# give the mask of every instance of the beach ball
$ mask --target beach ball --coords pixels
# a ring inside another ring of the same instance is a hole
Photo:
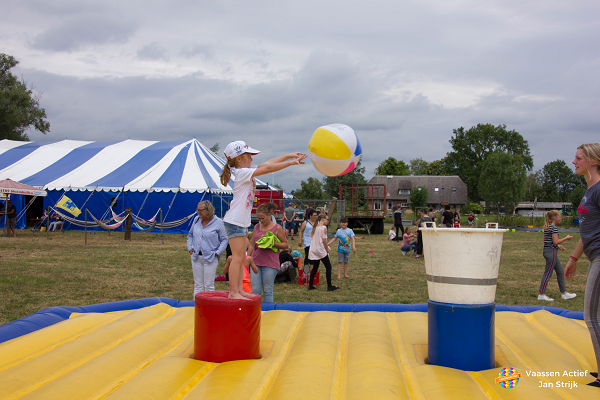
[[[331,177],[343,175],[352,171],[356,166],[361,158],[362,150],[357,136],[352,128],[343,124],[336,123],[319,127],[313,134],[308,145],[309,156],[313,164],[318,171],[323,174]]]

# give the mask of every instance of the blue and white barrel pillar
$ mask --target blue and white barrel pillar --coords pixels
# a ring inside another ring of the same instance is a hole
[[[470,371],[480,371],[495,368],[495,295],[502,244],[503,230],[498,229],[448,228],[422,228],[429,298],[428,307],[428,364]]]

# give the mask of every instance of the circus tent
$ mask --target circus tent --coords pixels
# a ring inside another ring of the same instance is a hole
[[[202,200],[211,200],[215,206],[217,215],[222,216],[227,210],[233,187],[233,180],[225,187],[220,182],[219,175],[225,161],[195,139],[184,141],[150,141],[130,140],[107,142],[65,140],[56,142],[28,142],[4,140],[0,141],[0,180],[9,179],[49,191],[43,202],[43,208],[54,206],[64,194],[82,210],[87,209],[98,217],[107,216],[111,203],[114,212],[118,214],[129,208],[141,218],[151,219],[162,208],[164,221],[178,220],[194,212],[196,204]],[[186,225],[170,229],[172,233],[188,231]],[[18,212],[26,207],[24,198],[21,203],[16,202]],[[16,228],[24,228],[26,222],[23,217]]]

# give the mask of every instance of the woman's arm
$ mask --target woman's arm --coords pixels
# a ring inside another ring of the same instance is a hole
[[[577,260],[582,256],[583,252],[583,247],[582,240],[580,239],[575,249],[569,259],[564,270],[564,274],[567,279],[572,279],[575,275],[577,263]]]
[[[302,245],[302,241],[303,235],[306,225],[307,222],[305,220],[301,225],[300,230],[299,228],[298,239],[299,240],[298,243],[299,247],[303,247]]]
[[[276,235],[282,243],[274,243],[274,247],[278,249],[285,249],[289,246],[284,232],[282,227],[279,225],[277,225]]]

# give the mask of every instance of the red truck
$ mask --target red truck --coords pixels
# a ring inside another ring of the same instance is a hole
[[[270,189],[269,185],[257,185],[256,187],[254,201],[251,213],[251,222],[254,226],[258,221],[256,214],[256,210],[258,206],[271,202],[277,205],[277,208],[275,212],[275,216],[278,222],[281,221],[283,211],[284,207],[284,195],[283,190],[276,190]]]

